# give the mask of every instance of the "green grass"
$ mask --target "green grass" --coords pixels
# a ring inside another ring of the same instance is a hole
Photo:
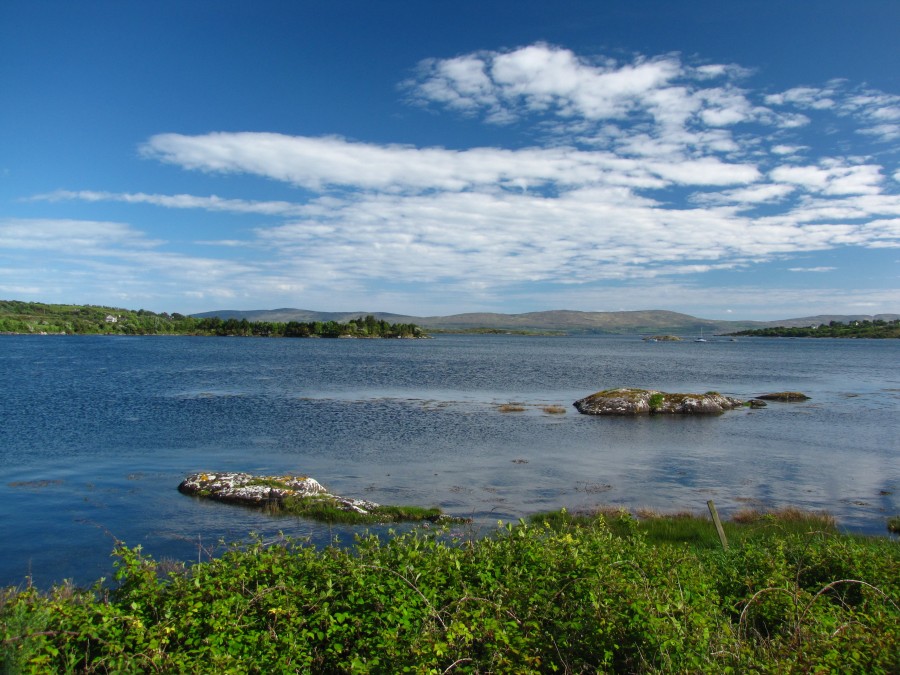
[[[292,489],[284,480],[270,477],[256,477],[247,482],[247,486],[259,486],[283,489]]]
[[[661,393],[650,395],[648,403],[651,412],[658,410],[665,400],[665,395]]]
[[[287,497],[279,505],[269,505],[269,510],[273,513],[289,514],[331,523],[350,524],[373,524],[412,521],[437,521],[445,518],[449,523],[453,518],[443,515],[440,509],[414,506],[381,505],[364,513],[349,509],[329,495],[315,495],[303,497]]]
[[[624,509],[613,507],[601,507],[592,511],[570,512],[564,509],[532,515],[528,520],[533,525],[546,524],[554,529],[594,527],[600,521],[614,536],[625,537],[640,536],[655,544],[679,543],[701,548],[717,549],[722,547],[711,518],[688,513],[662,514],[646,510],[640,510],[633,514]],[[774,534],[781,536],[821,533],[832,535],[839,534],[834,518],[826,513],[814,512],[789,508],[770,512],[747,510],[736,513],[731,520],[722,523],[729,543],[746,543],[766,538]]]
[[[374,512],[381,518],[381,522],[422,521],[420,520],[435,521],[441,519],[442,513],[440,509],[436,508],[425,508],[413,506],[381,506]]]

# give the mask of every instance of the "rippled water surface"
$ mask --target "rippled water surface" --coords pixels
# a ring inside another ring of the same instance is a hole
[[[0,585],[22,583],[28,574],[41,586],[68,577],[85,584],[111,572],[110,552],[116,539],[142,547],[157,558],[197,559],[216,549],[219,541],[245,538],[249,532],[311,537],[314,542],[351,541],[354,531],[192,499],[175,490],[183,475],[198,470],[310,474],[336,493],[390,503],[437,505],[452,514],[472,517],[475,533],[544,510],[609,504],[702,512],[711,498],[725,515],[740,508],[794,505],[831,511],[847,529],[883,534],[887,515],[899,513],[900,341],[753,339],[646,343],[634,337],[441,336],[433,340],[315,340],[166,337],[0,336],[0,459],[4,470],[0,489]],[[585,395],[618,385],[692,392],[714,390],[744,398],[771,391],[800,390],[813,398],[807,402],[738,410],[715,417],[598,418],[579,415],[570,404]],[[505,413],[500,406],[513,401],[525,410]]]

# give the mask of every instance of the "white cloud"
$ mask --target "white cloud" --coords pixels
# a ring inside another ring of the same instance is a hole
[[[751,104],[744,91],[732,86],[704,86],[712,80],[734,81],[746,77],[750,72],[734,65],[711,64],[695,67],[686,66],[678,55],[667,55],[652,59],[638,57],[629,63],[583,58],[566,49],[540,43],[505,52],[481,52],[446,60],[431,59],[421,63],[416,78],[404,84],[420,102],[445,104],[470,113],[482,108],[490,120],[508,121],[535,112],[555,114],[563,118],[580,118],[588,121],[621,120],[629,117],[652,116],[660,126],[682,126],[693,118],[710,126],[728,126],[770,113],[765,108]]]
[[[406,83],[413,96],[424,102],[439,102],[470,113],[483,108],[489,121],[506,122],[522,113],[551,111],[564,117],[584,117],[590,119],[620,118],[639,105],[643,95],[664,85],[683,71],[678,58],[669,57],[653,60],[637,60],[633,63],[620,66],[609,62],[600,64],[592,63],[578,57],[569,50],[542,44],[536,44],[505,52],[481,52],[447,60],[429,59],[420,64],[417,78]]]
[[[809,117],[800,113],[781,113],[772,115],[768,118],[770,123],[778,127],[783,130],[795,130],[809,125],[811,121]]]
[[[451,108],[468,112],[483,106],[494,108],[498,103],[492,93],[493,86],[486,72],[485,63],[476,56],[472,55],[453,59],[440,60],[430,60],[422,65],[422,69],[432,69],[432,76],[423,86],[422,94],[429,100],[440,102]]]
[[[386,278],[399,268],[407,280],[419,282],[440,279],[477,279],[490,285],[544,281],[558,283],[586,283],[609,279],[642,278],[731,268],[784,255],[848,245],[877,246],[900,239],[891,228],[817,221],[807,210],[789,216],[751,219],[726,208],[670,209],[619,188],[586,188],[555,197],[507,193],[445,193],[412,197],[396,195],[364,195],[337,206],[331,202],[322,207],[312,204],[306,217],[290,224],[258,230],[258,237],[276,253],[309,270],[310,260],[316,261],[315,273],[334,272],[338,267],[357,278]]]
[[[779,106],[789,104],[793,104],[818,110],[833,108],[837,105],[831,97],[835,94],[833,88],[796,87],[781,93],[768,96],[765,98],[766,104]]]
[[[46,219],[0,218],[0,249],[19,250],[53,250],[67,252],[77,252],[88,255],[111,254],[114,249],[124,246],[142,250],[156,246],[161,242],[145,239],[141,233],[122,223],[65,219]]]
[[[529,148],[518,150],[485,147],[459,151],[436,148],[365,144],[332,137],[315,138],[244,132],[189,136],[174,134],[153,136],[143,148],[143,154],[190,169],[218,172],[238,172],[260,175],[314,190],[342,187],[389,192],[415,192],[435,190],[457,191],[500,188],[513,189],[553,186],[563,189],[592,184],[608,184],[659,187],[673,183],[691,185],[726,185],[753,181],[759,178],[759,171],[752,165],[725,162],[715,157],[690,159],[680,162],[640,162],[607,152],[581,150],[571,147]],[[238,203],[239,207],[251,210],[255,207]]]
[[[793,272],[799,272],[820,273],[833,271],[837,268],[828,266],[820,266],[816,267],[796,267],[788,268],[788,271]]]
[[[787,184],[759,184],[727,191],[714,193],[699,193],[693,197],[692,201],[701,204],[732,204],[753,207],[759,204],[780,201],[795,192],[795,186]]]
[[[866,194],[880,194],[882,181],[881,168],[877,165],[860,165],[850,166],[834,162],[826,162],[819,166],[784,166],[773,169],[770,173],[770,177],[775,180],[800,186],[810,191],[831,195]]]
[[[297,211],[297,204],[283,201],[253,201],[223,198],[213,195],[205,197],[185,194],[169,195],[138,193],[117,193],[97,191],[78,191],[58,190],[53,192],[32,196],[29,201],[44,201],[53,202],[71,200],[91,202],[119,202],[133,204],[149,204],[168,208],[193,209],[239,213],[253,213],[271,215],[291,215]]]
[[[870,242],[868,245],[874,248],[900,248],[900,218],[892,219],[877,219],[867,222],[862,228],[868,237]]]
[[[663,178],[675,183],[685,185],[730,185],[756,182],[760,177],[760,173],[756,167],[748,164],[730,164],[722,162],[715,158],[696,159],[675,163],[647,163],[653,172]]]
[[[900,124],[876,124],[859,130],[860,133],[877,137],[886,142],[892,141],[900,139]]]
[[[865,87],[851,87],[845,80],[834,80],[824,87],[800,87],[766,97],[766,103],[775,106],[791,105],[815,111],[831,111],[840,116],[855,118],[862,125],[857,129],[858,133],[873,136],[883,142],[890,142],[900,138],[900,96],[883,92]]]
[[[771,152],[777,155],[795,155],[809,149],[808,146],[782,144],[778,144],[771,147]]]
[[[58,297],[64,287],[76,285],[88,289],[96,297],[108,296],[112,287],[125,298],[132,289],[141,289],[138,294],[142,297],[152,296],[169,286],[202,287],[217,283],[230,283],[245,276],[252,277],[259,267],[243,262],[227,262],[213,258],[203,258],[164,251],[165,242],[146,238],[139,230],[122,223],[83,220],[6,218],[0,220],[0,251],[7,260],[14,260],[22,253],[31,257],[30,264],[22,265],[17,270],[18,286],[45,288],[59,286]]]
[[[714,88],[699,91],[698,96],[704,101],[705,106],[700,115],[703,122],[708,125],[716,127],[721,126],[728,126],[753,119],[757,113],[743,91],[732,88]]]

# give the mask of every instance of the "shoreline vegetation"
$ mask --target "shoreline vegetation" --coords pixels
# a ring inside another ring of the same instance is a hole
[[[735,672],[811,672],[892,673],[900,668],[900,547],[888,538],[841,534],[829,515],[788,509],[772,513],[740,512],[723,525],[730,545],[723,549],[712,522],[702,516],[603,509],[586,513],[542,513],[481,538],[452,527],[413,530],[383,538],[361,534],[350,547],[335,543],[319,550],[302,541],[252,539],[191,564],[154,559],[119,542],[114,550],[116,577],[84,590],[65,583],[45,592],[30,586],[0,590],[0,668],[5,672],[346,672],[350,673]]]
[[[900,338],[900,320],[887,321],[883,320],[864,320],[845,323],[832,321],[828,324],[823,324],[804,327],[774,327],[746,330],[724,334],[730,336],[773,337],[846,338],[860,338],[879,339]]]
[[[25,334],[176,335],[307,338],[424,338],[429,337],[419,326],[409,323],[389,323],[369,315],[344,322],[328,321],[299,322],[295,321],[282,322],[238,320],[234,318],[224,319],[216,317],[199,318],[180,314],[156,313],[141,309],[136,311],[88,305],[53,305],[12,301],[0,301],[0,333]]]

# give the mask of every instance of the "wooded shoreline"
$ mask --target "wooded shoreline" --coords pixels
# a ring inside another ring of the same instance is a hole
[[[145,310],[135,311],[104,307],[72,305],[50,305],[12,301],[0,301],[0,333],[13,334],[142,335],[185,335],[263,337],[380,338],[423,338],[428,336],[419,326],[409,323],[390,323],[367,314],[343,323],[333,321],[290,322],[250,321],[243,319],[210,317],[200,318],[180,314],[156,313]]]

